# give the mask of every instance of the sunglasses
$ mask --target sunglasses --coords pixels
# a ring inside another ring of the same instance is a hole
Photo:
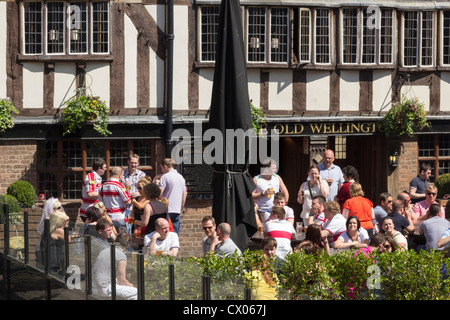
[[[435,196],[438,194],[436,193],[435,193],[430,192],[426,194],[429,195]]]
[[[203,227],[203,230],[207,230],[208,228],[210,230],[214,227],[211,226],[209,227]]]
[[[389,245],[383,245],[385,249],[389,249],[392,247]]]
[[[137,187],[138,190],[142,190],[144,188],[140,187]]]

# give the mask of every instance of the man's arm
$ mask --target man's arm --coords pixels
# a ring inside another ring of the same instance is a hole
[[[445,247],[449,242],[450,244],[450,236],[446,237],[444,237],[439,239],[437,243],[437,247],[440,248]]]
[[[127,263],[126,260],[120,260],[118,263],[117,272],[117,276],[116,274],[117,280],[117,282],[119,285],[128,286],[134,287],[134,285],[129,282],[126,278],[126,267]]]

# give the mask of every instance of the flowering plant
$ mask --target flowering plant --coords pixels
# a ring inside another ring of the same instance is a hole
[[[13,113],[15,114],[19,114],[19,110],[15,107],[11,99],[10,98],[6,98],[4,99],[0,99],[0,132],[3,132],[10,128],[14,127],[14,120]]]
[[[388,112],[381,121],[381,127],[387,136],[400,136],[404,135],[413,136],[415,132],[431,126],[427,120],[426,117],[427,112],[424,108],[424,104],[420,102],[417,98],[409,99],[403,96],[402,100],[396,103]]]
[[[256,107],[253,103],[251,99],[250,101],[251,115],[252,122],[252,126],[256,134],[259,135],[261,128],[266,124],[265,113],[263,112],[261,107]]]
[[[109,118],[108,113],[109,109],[104,101],[100,100],[100,98],[96,96],[91,96],[77,95],[65,102],[65,108],[62,114],[61,120],[63,125],[64,130],[63,135],[74,133],[84,128],[87,123],[92,123],[95,130],[104,136],[110,135],[111,133],[108,129]]]

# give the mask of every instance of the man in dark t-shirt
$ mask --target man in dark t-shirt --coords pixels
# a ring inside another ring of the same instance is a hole
[[[425,189],[427,188],[428,184],[428,180],[431,175],[431,169],[430,165],[426,164],[422,164],[419,171],[419,174],[414,178],[410,181],[410,191],[409,191],[412,203],[416,203],[425,199]]]
[[[392,212],[387,215],[388,216],[392,218],[394,225],[394,229],[398,231],[403,233],[404,229],[407,233],[413,232],[414,230],[414,225],[412,221],[411,217],[409,213],[404,213],[407,215],[405,216],[403,215],[404,211],[403,201],[399,200],[394,200],[392,206]]]

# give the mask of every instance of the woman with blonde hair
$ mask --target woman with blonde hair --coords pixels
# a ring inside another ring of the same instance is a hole
[[[351,198],[347,200],[344,204],[344,208],[342,214],[346,220],[350,216],[358,216],[362,228],[364,228],[368,233],[369,237],[373,236],[373,231],[374,227],[372,222],[375,218],[373,207],[373,203],[368,199],[364,197],[364,192],[360,183],[354,182],[349,187]]]
[[[99,209],[101,213],[101,218],[104,218],[110,222],[113,223],[110,217],[106,212],[106,208],[103,202],[99,201],[93,205],[93,206]],[[118,233],[114,226],[112,226],[113,232],[111,235],[111,239],[114,241],[116,238],[116,236]]]

